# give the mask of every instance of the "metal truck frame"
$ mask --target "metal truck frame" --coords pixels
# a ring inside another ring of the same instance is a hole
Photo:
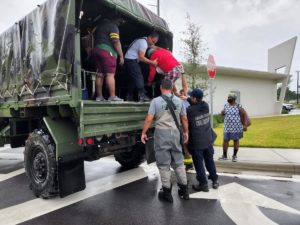
[[[93,73],[86,72],[82,65],[82,58],[83,50],[80,42],[89,23],[109,14],[116,14],[122,16],[126,21],[125,26],[120,28],[122,45],[126,48],[132,40],[153,30],[157,31],[161,36],[159,45],[172,50],[172,35],[165,21],[148,10],[134,0],[49,0],[0,35],[0,147],[10,143],[12,148],[25,146],[24,155],[24,167],[32,190],[37,197],[48,198],[58,195],[62,197],[81,190],[85,189],[84,161],[96,160],[109,155],[114,155],[116,160],[124,167],[131,168],[138,166],[144,159],[145,147],[139,140],[143,123],[148,107],[148,103],[126,102],[117,103],[109,102],[102,103],[91,100],[84,100],[87,82],[93,83],[93,78],[86,76]],[[119,77],[124,77],[123,71],[119,69]]]

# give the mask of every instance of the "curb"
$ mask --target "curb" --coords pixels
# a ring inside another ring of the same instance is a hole
[[[255,162],[251,162],[247,161],[241,162],[221,161],[217,160],[215,162],[217,169],[218,172],[231,173],[255,172],[264,173],[268,173],[285,176],[300,175],[300,164],[290,163],[283,163]]]

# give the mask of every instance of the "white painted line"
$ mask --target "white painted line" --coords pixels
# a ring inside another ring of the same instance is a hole
[[[300,215],[300,211],[294,209],[279,202],[236,183],[230,183],[225,185],[221,186],[216,190],[212,190],[208,193],[202,192],[197,192],[190,195],[190,198],[211,199],[215,199],[220,200],[221,205],[226,214],[232,219],[235,224],[240,225],[250,225],[256,224],[273,225],[277,224],[271,220],[267,217],[259,210],[258,206],[260,207],[274,209],[296,214],[296,215]]]
[[[286,177],[282,177],[268,176],[258,175],[242,174],[238,174],[222,173],[218,173],[219,176],[232,177],[236,177],[244,179],[248,179],[265,180],[270,180],[287,181],[296,182],[300,182],[300,176],[294,176],[290,178]],[[196,173],[196,171],[194,170],[189,170],[188,173]]]
[[[2,151],[6,151],[12,148],[8,147],[3,147],[1,148],[0,149],[0,153]]]
[[[0,160],[23,160],[24,158],[24,154],[22,153],[1,153],[0,156]]]
[[[7,174],[0,174],[0,182],[4,181],[5,180],[9,179],[13,177],[21,174],[25,172],[25,169],[23,168],[18,170],[17,170]]]
[[[1,224],[9,225],[21,223],[37,217],[51,212],[96,195],[104,192],[141,179],[147,176],[144,170],[139,167],[139,168],[124,172],[113,175],[100,179],[94,181],[88,182],[85,190],[73,194],[64,198],[59,198],[44,200],[39,198],[0,210],[0,218]]]

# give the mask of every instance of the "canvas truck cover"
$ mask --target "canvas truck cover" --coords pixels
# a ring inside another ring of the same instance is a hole
[[[71,0],[51,0],[40,6],[5,32],[0,35],[0,98],[5,99],[15,96],[21,97],[24,93],[28,93],[33,97],[36,91],[43,89],[46,95],[52,87],[58,85],[65,86],[72,79],[71,74],[74,55],[75,20],[72,14]]]
[[[97,7],[105,6],[115,10],[128,17],[132,18],[149,27],[172,35],[165,21],[138,3],[134,0],[49,0],[38,7],[24,18],[16,23],[9,29],[0,35],[0,102],[13,101],[51,97],[52,89],[64,89],[66,92],[76,85],[74,62],[75,60],[75,33],[76,35],[75,19],[81,5],[83,7],[79,10],[84,10],[86,14],[97,17]],[[77,9],[75,14],[75,8]]]
[[[162,32],[168,33],[172,35],[170,31],[166,22],[151,11],[146,8],[135,0],[84,0],[83,3],[83,11],[87,11],[89,14],[95,12],[97,8],[97,6],[101,5],[101,3],[106,5],[111,8],[112,8],[121,13],[130,17],[132,17],[149,27],[151,27],[155,30],[158,30]]]

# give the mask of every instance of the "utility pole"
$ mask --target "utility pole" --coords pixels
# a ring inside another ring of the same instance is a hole
[[[297,104],[299,104],[299,71],[295,71],[297,72],[297,87],[296,91],[297,95]]]
[[[160,0],[157,0],[157,15],[160,16]]]

